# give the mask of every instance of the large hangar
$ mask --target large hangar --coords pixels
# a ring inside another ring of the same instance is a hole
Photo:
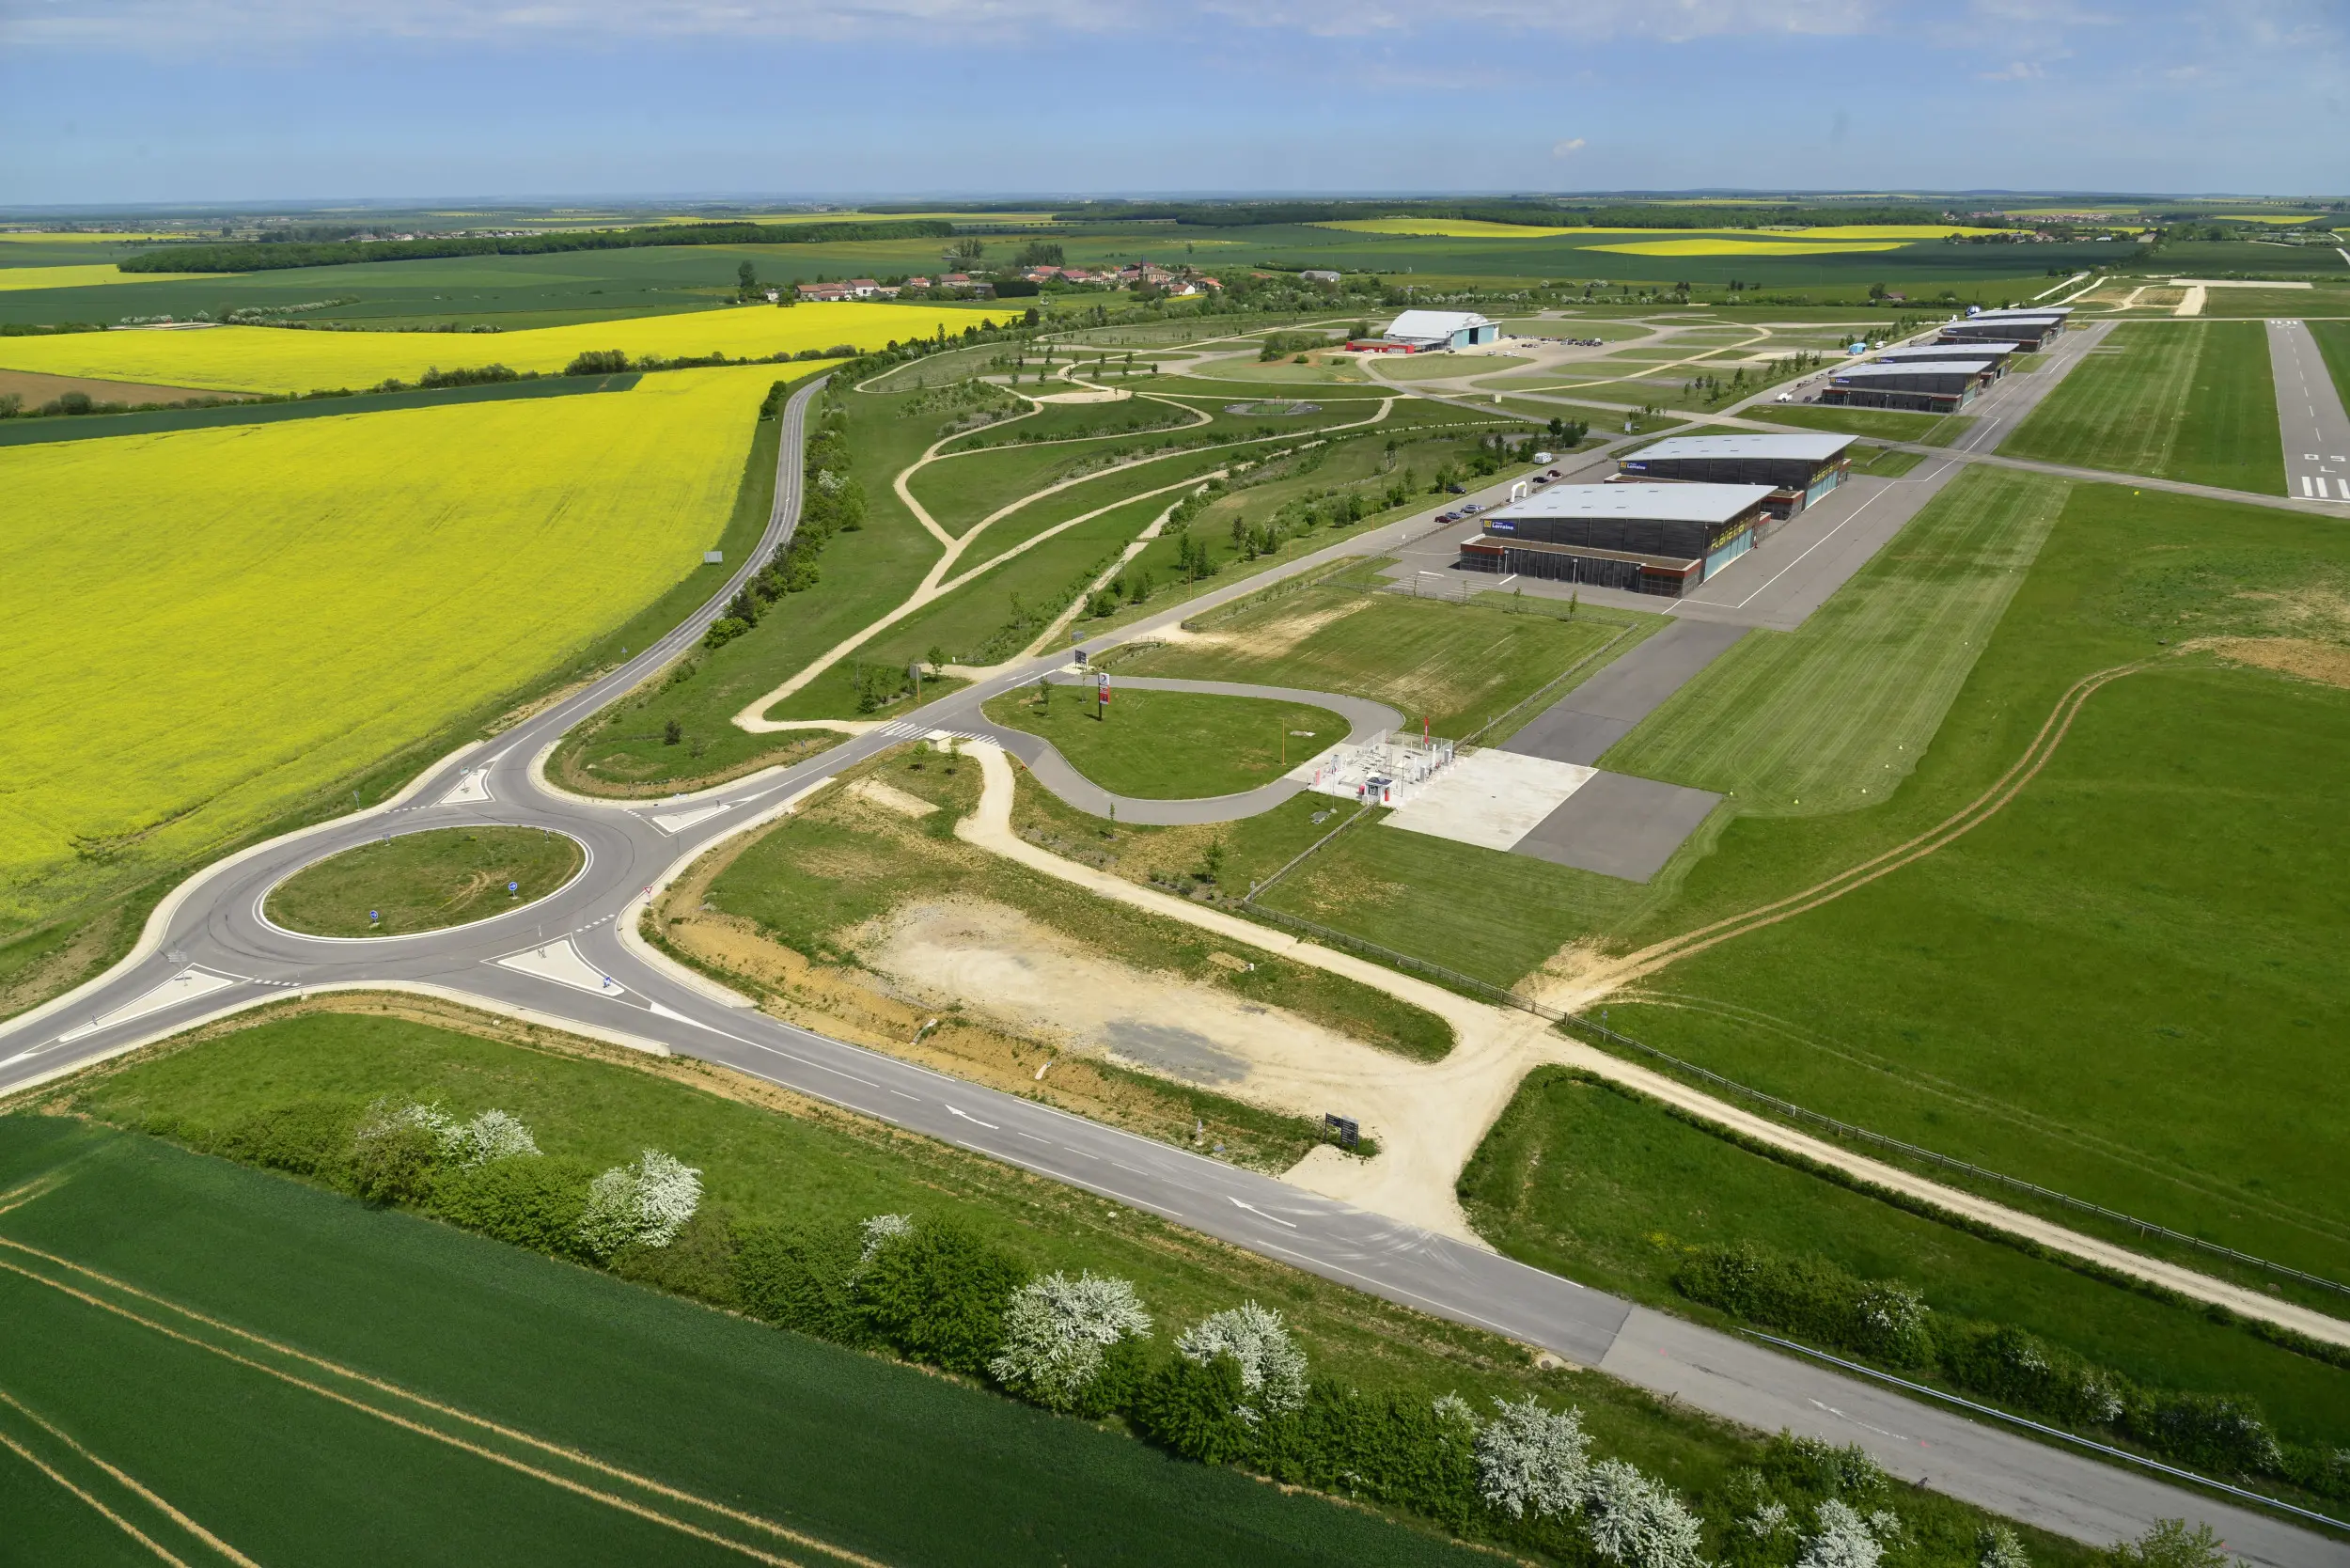
[[[1614,483],[1663,480],[1736,485],[1762,484],[1770,488],[1769,509],[1781,521],[1820,499],[1849,477],[1852,436],[1809,432],[1779,434],[1734,434],[1667,438],[1620,459]]]
[[[1380,335],[1381,345],[1411,352],[1429,352],[1496,342],[1499,335],[1499,324],[1478,313],[1415,309],[1405,311],[1393,320]]]
[[[1954,348],[1944,358],[1849,366],[1834,371],[1820,401],[1835,405],[1946,414],[1964,408],[1998,373],[1996,366],[1985,360],[1965,357]]]
[[[1557,486],[1485,515],[1482,533],[1460,545],[1459,566],[1467,570],[1512,573],[1672,598],[1680,598],[1747,552],[1775,522],[1769,504],[1775,489],[1768,484],[1615,483]]]

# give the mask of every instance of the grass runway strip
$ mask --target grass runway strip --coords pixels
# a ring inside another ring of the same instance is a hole
[[[2183,323],[2127,322],[2115,327],[1999,447],[2004,455],[2272,494],[2285,489],[2281,437],[2264,327],[2259,321]]]

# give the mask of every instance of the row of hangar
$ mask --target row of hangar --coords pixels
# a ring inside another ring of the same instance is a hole
[[[1480,534],[1461,542],[1459,567],[1678,599],[1741,557],[1779,525],[1841,484],[1850,474],[1853,436],[1808,432],[1672,437],[1618,460],[1618,472],[1597,484],[1560,484],[1528,492],[1484,516]]]
[[[1459,545],[1459,567],[1673,598],[1688,594],[1849,478],[1853,436],[1807,432],[1671,437],[1618,460],[1618,471],[1603,483],[1531,487],[1484,517],[1480,533]],[[1955,412],[2006,372],[2012,355],[2038,351],[2063,332],[2068,309],[1983,311],[1945,324],[1932,344],[1893,349],[1833,372],[1820,402],[1932,413]]]
[[[1868,361],[1834,370],[1818,400],[1824,404],[1939,414],[1956,413],[2007,371],[2013,355],[2037,352],[2062,333],[2071,307],[1985,311],[1944,324],[1933,343],[1883,351]]]

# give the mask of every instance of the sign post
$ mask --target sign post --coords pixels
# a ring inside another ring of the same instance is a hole
[[[1107,708],[1111,700],[1111,689],[1109,677],[1106,671],[1098,671],[1096,677],[1097,721],[1105,721]]]

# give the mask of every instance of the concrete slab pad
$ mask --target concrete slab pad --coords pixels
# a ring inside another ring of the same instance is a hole
[[[1512,853],[1635,882],[1649,882],[1724,797],[1717,793],[1602,771],[1511,848]]]
[[[1385,825],[1505,852],[1551,816],[1596,775],[1592,768],[1496,749],[1484,749],[1463,755],[1428,783],[1416,790],[1405,805],[1386,818]]]

